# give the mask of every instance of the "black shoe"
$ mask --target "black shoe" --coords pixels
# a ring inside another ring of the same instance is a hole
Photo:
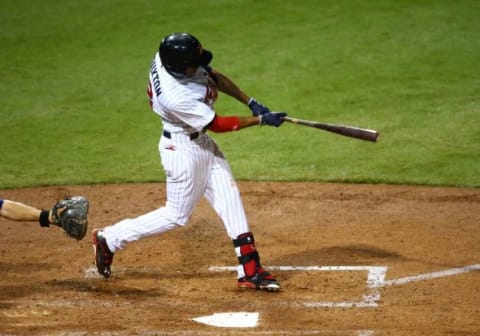
[[[254,276],[250,277],[245,276],[245,277],[238,279],[237,284],[239,288],[246,289],[250,289],[265,290],[271,292],[276,292],[280,290],[280,285],[277,280],[273,278],[273,276],[262,268],[261,267]]]
[[[99,229],[94,229],[92,232],[92,242],[94,251],[95,261],[96,266],[99,273],[105,278],[109,278],[111,274],[111,266],[113,259],[114,254],[109,250],[105,237],[103,235],[103,231]]]

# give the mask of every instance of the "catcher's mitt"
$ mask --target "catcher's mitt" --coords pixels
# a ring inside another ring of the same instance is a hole
[[[64,199],[57,202],[52,209],[52,217],[55,224],[63,228],[70,237],[80,240],[85,236],[88,226],[88,221],[87,216],[89,208],[89,202],[84,196],[75,196],[73,197]]]

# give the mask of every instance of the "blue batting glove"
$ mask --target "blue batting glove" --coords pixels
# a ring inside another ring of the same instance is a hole
[[[287,113],[283,112],[270,112],[263,115],[260,115],[260,124],[263,125],[268,125],[278,127],[284,122],[283,117],[287,116]]]
[[[253,98],[252,97],[248,103],[248,106],[252,112],[253,116],[257,116],[262,115],[269,113],[270,113],[270,110],[265,106],[258,102]]]

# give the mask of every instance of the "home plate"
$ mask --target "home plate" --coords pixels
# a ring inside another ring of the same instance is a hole
[[[259,317],[259,313],[239,312],[229,312],[225,313],[216,313],[212,315],[194,318],[191,320],[201,323],[209,325],[218,327],[235,328],[252,328],[257,326]]]

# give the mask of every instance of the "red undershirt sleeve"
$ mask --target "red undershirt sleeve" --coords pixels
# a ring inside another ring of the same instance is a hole
[[[239,117],[235,116],[217,116],[219,115],[215,116],[213,120],[208,127],[209,130],[216,133],[234,131],[238,130],[240,126],[240,121]]]

